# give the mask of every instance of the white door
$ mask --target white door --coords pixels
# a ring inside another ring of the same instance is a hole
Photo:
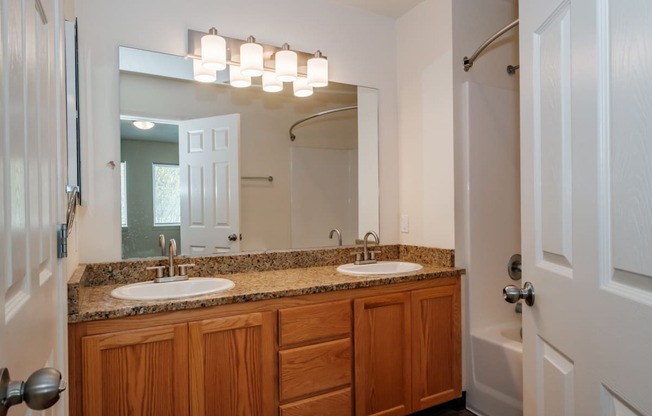
[[[522,228],[523,280],[533,282],[536,296],[534,307],[524,308],[524,407],[526,416],[541,415],[652,415],[652,3],[648,0],[520,0],[520,32],[522,147]]]
[[[2,1],[0,16],[2,45],[0,97],[2,146],[0,153],[0,366],[8,369],[13,380],[24,380],[33,372],[42,367],[57,367],[62,373],[65,369],[66,300],[65,285],[61,262],[56,259],[56,229],[58,206],[64,193],[57,157],[63,155],[60,145],[64,126],[62,122],[62,44],[63,20],[58,0]],[[26,414],[27,408],[22,403],[9,411],[12,416]],[[61,400],[58,405],[44,414],[65,414],[65,406]]]
[[[239,199],[239,134],[240,118],[239,114],[228,115],[183,121],[179,123],[179,160],[181,184],[181,253],[188,255],[207,255],[240,250]]]

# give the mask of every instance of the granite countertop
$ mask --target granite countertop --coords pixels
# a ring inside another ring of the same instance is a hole
[[[423,269],[410,273],[368,276],[347,276],[336,271],[337,265],[348,263],[352,255],[360,247],[342,247],[319,249],[289,250],[187,258],[178,257],[177,264],[192,261],[197,266],[190,270],[190,276],[219,277],[230,279],[235,283],[235,287],[225,291],[207,295],[167,300],[138,301],[117,299],[110,296],[112,290],[122,285],[153,279],[153,274],[145,271],[146,267],[167,264],[167,257],[81,265],[68,281],[68,322],[73,323],[238,303],[350,289],[462,275],[465,269],[454,267],[454,250],[402,245],[378,245],[382,252],[378,257],[379,261],[398,259],[423,265]]]
[[[257,272],[239,273],[222,276],[235,282],[235,287],[219,293],[180,299],[143,301],[122,300],[111,297],[110,292],[122,284],[108,284],[80,288],[76,313],[69,314],[69,323],[73,323],[195,308],[263,300],[318,293],[438,278],[458,276],[464,273],[465,269],[435,265],[424,265],[423,269],[412,273],[368,276],[351,276],[342,274],[336,271],[336,266],[326,266]]]

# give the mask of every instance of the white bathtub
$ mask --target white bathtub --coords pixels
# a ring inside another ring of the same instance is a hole
[[[522,416],[522,344],[520,334],[520,324],[507,324],[482,329],[471,333],[471,360],[473,380],[468,389],[468,408],[479,415],[490,416]]]

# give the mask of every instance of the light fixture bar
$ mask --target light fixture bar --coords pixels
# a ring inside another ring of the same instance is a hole
[[[240,47],[248,41],[229,37],[221,34],[219,35],[226,40],[227,58],[227,65],[240,65]],[[207,33],[188,29],[188,41],[187,58],[200,59],[201,51],[201,38]],[[274,71],[275,67],[274,58],[275,53],[282,50],[280,47],[259,43],[263,48],[263,65],[265,70]],[[307,76],[307,63],[309,59],[313,58],[315,54],[292,50],[297,53],[298,71],[298,75]]]

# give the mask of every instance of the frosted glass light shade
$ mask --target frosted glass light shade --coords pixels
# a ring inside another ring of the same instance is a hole
[[[214,28],[210,28],[209,33],[201,38],[201,57],[203,66],[214,71],[222,70],[226,68],[226,44],[225,39],[217,35],[217,30]]]
[[[266,71],[263,73],[262,84],[263,90],[267,92],[279,92],[283,90],[283,82],[277,79],[275,73]]]
[[[320,51],[317,51],[314,57],[307,61],[307,75],[308,85],[312,87],[324,87],[328,86],[328,63],[327,59],[323,57]]]
[[[193,60],[193,76],[196,81],[207,83],[214,82],[216,81],[216,71],[209,69],[202,65],[202,60]]]
[[[292,82],[297,79],[297,54],[293,51],[289,50],[289,46],[287,43],[282,46],[283,49],[275,54],[275,61],[276,75],[277,79],[283,82]]]
[[[143,130],[148,130],[154,127],[155,123],[150,121],[144,120],[135,120],[131,123],[137,128]]]
[[[297,77],[293,84],[294,95],[298,97],[307,97],[313,95],[313,88],[309,86],[307,78],[303,77]]]
[[[247,43],[242,44],[240,48],[240,66],[242,74],[248,76],[261,76],[263,73],[263,49],[262,45],[255,43],[255,38],[251,36],[247,39]]]
[[[230,65],[229,67],[230,75],[229,80],[230,78],[230,85],[237,88],[245,88],[251,86],[251,77],[242,74],[239,66],[235,65]]]

